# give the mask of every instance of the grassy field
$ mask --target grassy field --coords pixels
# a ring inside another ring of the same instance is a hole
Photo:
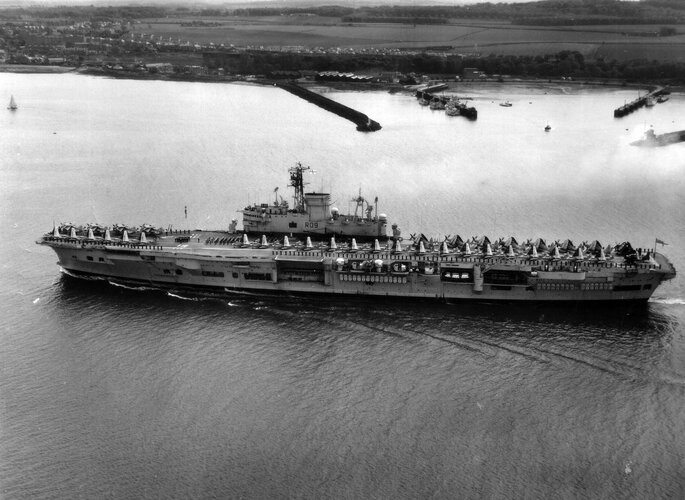
[[[637,25],[617,26],[531,27],[475,20],[455,21],[448,25],[352,24],[343,24],[334,18],[285,16],[258,18],[210,18],[203,21],[220,24],[212,27],[193,27],[180,25],[187,20],[151,19],[136,25],[134,32],[205,44],[209,43],[240,46],[287,46],[363,48],[421,48],[435,46],[449,46],[453,52],[460,53],[531,55],[554,53],[563,50],[576,50],[588,56],[600,55],[621,60],[642,58],[685,62],[685,31],[676,26],[680,34],[665,38],[639,35],[648,32],[657,32],[662,26]]]

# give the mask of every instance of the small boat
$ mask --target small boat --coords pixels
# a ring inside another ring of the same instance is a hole
[[[648,107],[651,107],[655,105],[656,103],[656,101],[653,96],[647,96],[645,101],[645,105]]]
[[[442,99],[438,97],[434,97],[430,102],[428,107],[432,110],[444,110],[445,108],[445,103]]]
[[[450,106],[449,102],[445,109],[445,112],[447,116],[459,116],[461,113],[459,107],[455,104],[451,104]]]
[[[548,124],[547,124],[544,129],[547,132],[551,131],[551,126]]]
[[[18,107],[15,100],[13,95],[12,95],[9,102],[8,109],[13,111],[18,109]]]
[[[667,96],[662,96],[664,95],[657,97],[657,103],[663,103],[669,100],[669,97]]]
[[[505,107],[511,107],[512,105],[512,103],[508,101],[507,101],[500,103],[500,106]]]

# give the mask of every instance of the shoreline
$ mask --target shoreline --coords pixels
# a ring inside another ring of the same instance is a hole
[[[4,72],[5,73],[45,74],[52,73],[57,74],[61,73],[78,72],[77,67],[49,65],[32,65],[10,64],[0,64],[0,73]]]
[[[247,79],[228,76],[209,76],[153,74],[145,73],[127,73],[90,68],[83,68],[67,66],[0,64],[0,73],[43,74],[57,74],[72,73],[93,76],[100,76],[119,79],[175,81],[214,83],[243,83],[261,85],[272,85],[284,81],[276,79]],[[454,91],[465,85],[519,85],[543,88],[561,85],[579,87],[586,86],[612,88],[646,88],[652,90],[661,86],[666,88],[672,93],[685,93],[685,85],[660,84],[652,82],[632,82],[588,79],[534,78],[512,78],[508,79],[464,80],[460,81],[450,80],[434,80],[449,86],[447,90]],[[408,85],[387,82],[369,83],[335,82],[326,82],[311,80],[294,80],[299,85],[310,87],[318,86],[341,91],[354,90],[382,90],[390,92],[413,92],[418,88],[424,87],[426,84]]]

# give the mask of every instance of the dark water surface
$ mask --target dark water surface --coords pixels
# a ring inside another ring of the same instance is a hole
[[[633,94],[625,90],[571,88],[531,89],[512,87],[468,88],[480,115],[476,123],[429,112],[407,96],[382,93],[336,93],[333,97],[366,113],[385,127],[376,134],[359,134],[350,123],[276,89],[235,85],[116,81],[67,75],[0,75],[0,91],[15,94],[20,110],[0,114],[0,187],[2,336],[0,351],[0,498],[37,498],[681,498],[685,496],[685,288],[682,275],[658,289],[653,299],[642,308],[556,307],[383,302],[241,295],[204,299],[71,279],[59,272],[54,252],[32,243],[58,221],[225,227],[247,201],[268,200],[278,185],[285,196],[286,169],[299,160],[316,168],[313,187],[331,189],[342,211],[360,188],[409,233],[509,236],[618,242],[628,239],[636,246],[651,247],[657,236],[670,244],[663,249],[679,270],[685,269],[685,145],[643,151],[626,145],[651,124],[658,132],[685,129],[683,96],[616,121],[610,112]],[[497,106],[505,98],[515,103],[511,109]]]

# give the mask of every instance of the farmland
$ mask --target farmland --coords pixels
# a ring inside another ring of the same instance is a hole
[[[487,55],[541,55],[567,50],[577,51],[592,58],[599,56],[620,60],[646,59],[664,61],[685,62],[685,30],[674,27],[676,34],[668,37],[657,36],[662,25],[523,26],[489,20],[454,20],[447,24],[438,25],[385,23],[343,23],[337,18],[310,16],[274,16],[254,18],[230,17],[202,18],[208,26],[190,26],[189,19],[146,19],[134,25],[133,32],[139,34],[144,33],[158,37],[187,40],[194,43],[233,46],[273,47],[294,46],[332,48],[423,49],[439,46],[445,52]]]
[[[558,0],[524,4],[478,4],[477,8],[441,7],[396,7],[350,8],[336,7],[221,9],[173,6],[141,7],[8,8],[0,11],[0,45],[7,63],[101,67],[108,71],[177,73],[183,75],[269,75],[276,78],[291,77],[299,72],[337,71],[375,75],[401,74],[403,80],[412,80],[417,75],[462,75],[465,68],[475,69],[486,75],[543,78],[561,77],[592,78],[633,81],[657,80],[664,85],[685,82],[685,5],[673,0],[646,0],[636,3],[601,0],[576,3]]]

